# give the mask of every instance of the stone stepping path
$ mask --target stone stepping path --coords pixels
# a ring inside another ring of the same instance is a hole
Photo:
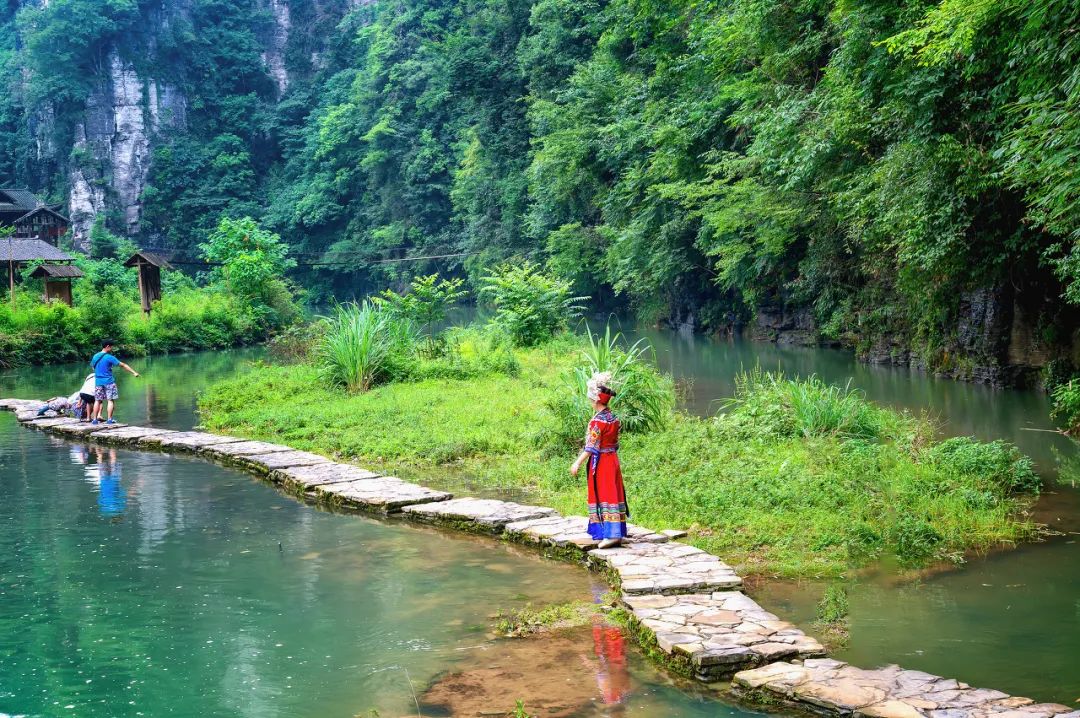
[[[678,660],[688,662],[696,677],[706,682],[728,678],[737,671],[785,659],[821,657],[825,655],[825,649],[819,642],[791,624],[766,611],[749,597],[738,591],[722,591],[709,594],[625,596],[622,601],[630,610],[636,621],[653,632],[660,650]]]
[[[169,430],[135,426],[117,425],[109,427],[98,427],[101,431],[96,431],[91,434],[95,442],[100,442],[115,445],[134,445],[140,442],[145,437],[156,437],[176,433]]]
[[[145,436],[139,440],[139,446],[146,448],[175,449],[197,452],[201,448],[219,444],[240,442],[242,440],[236,438],[211,434],[203,432],[189,431]]]
[[[741,697],[820,713],[853,715],[857,718],[1044,718],[1080,718],[1080,712],[1062,704],[1038,703],[1028,698],[1014,697],[1000,691],[974,688],[965,683],[891,665],[874,670],[861,669],[833,659],[808,659],[801,663],[783,662],[737,673],[733,681],[733,690]]]
[[[255,455],[291,451],[295,451],[291,447],[260,441],[239,441],[223,444],[215,444],[199,447],[198,453],[218,458]]]
[[[50,429],[68,425],[76,425],[80,423],[77,419],[69,417],[53,417],[34,419],[23,422],[28,426],[38,429]],[[101,426],[97,428],[105,428]]]
[[[100,423],[96,426],[88,422],[72,421],[68,423],[56,425],[49,428],[50,431],[68,436],[81,436],[108,431],[112,431],[123,428],[129,428],[126,424],[119,423],[111,425],[106,425]]]
[[[488,533],[500,533],[508,523],[557,516],[556,510],[549,508],[524,505],[506,501],[466,497],[451,499],[435,504],[429,504],[403,507],[403,512],[413,518],[424,522],[448,525],[466,530]]]
[[[308,452],[289,449],[283,451],[275,451],[250,455],[229,456],[229,462],[261,474],[266,475],[274,470],[331,463],[326,457]],[[220,448],[214,445],[214,449]]]
[[[522,542],[553,546],[561,548],[575,546],[584,550],[595,548],[599,543],[589,535],[587,530],[589,519],[583,516],[569,516],[553,515],[541,518],[516,521],[506,525],[505,529],[508,537]],[[631,542],[640,541],[662,543],[670,540],[672,535],[662,532],[656,532],[631,524],[627,524],[628,537]],[[671,533],[685,535],[684,531]]]
[[[410,505],[446,501],[452,499],[452,494],[431,489],[393,477],[378,477],[323,485],[315,488],[316,496],[331,503],[386,513],[395,513]]]
[[[627,595],[696,593],[741,588],[742,581],[729,566],[715,556],[695,547],[675,542],[667,543],[641,542],[608,549],[594,549],[588,552],[589,561],[608,569],[618,578],[622,592]]]
[[[355,466],[328,462],[302,466],[288,467],[271,471],[268,477],[273,481],[281,484],[290,490],[308,492],[318,487],[336,483],[342,483],[377,478],[382,475]]]

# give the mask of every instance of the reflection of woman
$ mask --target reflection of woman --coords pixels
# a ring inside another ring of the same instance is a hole
[[[582,464],[588,460],[587,481],[588,487],[589,533],[592,538],[599,541],[599,548],[618,546],[626,535],[626,523],[629,513],[617,451],[619,438],[620,422],[607,406],[616,393],[606,385],[611,377],[606,373],[598,373],[588,382],[587,395],[592,402],[595,413],[588,426],[584,448],[570,468],[571,474],[576,476]]]
[[[625,640],[620,629],[614,626],[606,626],[595,622],[593,626],[594,651],[600,662],[596,675],[601,697],[605,704],[620,704],[629,697],[631,690],[630,678],[626,663]]]

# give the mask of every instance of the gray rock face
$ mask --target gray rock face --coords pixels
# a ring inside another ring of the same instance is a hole
[[[182,128],[186,122],[186,98],[173,86],[140,78],[133,65],[113,50],[107,56],[106,72],[87,97],[83,122],[76,127],[69,178],[69,215],[72,221],[72,231],[77,249],[87,249],[90,231],[96,218],[110,209],[116,209],[123,218],[125,232],[130,235],[137,234],[140,227],[141,197],[150,168],[152,135],[168,128]]]
[[[289,8],[286,0],[268,0],[269,9],[273,20],[273,28],[266,42],[263,58],[268,72],[273,79],[277,87],[279,96],[284,94],[289,84],[289,79],[285,63],[285,51],[291,27],[291,18]]]

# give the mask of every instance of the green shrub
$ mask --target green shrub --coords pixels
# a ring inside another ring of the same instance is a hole
[[[517,346],[534,346],[552,337],[581,315],[583,302],[589,298],[571,296],[571,283],[545,274],[533,263],[528,261],[518,264],[503,264],[484,277],[480,295],[492,303],[497,312],[492,322],[508,332]]]
[[[1080,380],[1074,378],[1056,386],[1052,391],[1052,417],[1062,421],[1068,434],[1080,434]]]
[[[938,547],[943,541],[943,537],[929,521],[912,516],[903,516],[892,527],[891,543],[895,546],[895,553],[901,564],[915,566],[923,564],[937,553]]]
[[[426,336],[431,341],[434,337],[434,326],[445,319],[450,308],[466,296],[468,292],[460,289],[463,283],[461,279],[440,280],[438,273],[429,275],[414,277],[409,286],[408,290],[400,294],[387,289],[376,298],[377,302],[384,304],[386,309],[395,315],[423,328]]]
[[[953,437],[923,450],[921,458],[939,469],[943,480],[968,480],[972,477],[977,477],[980,487],[991,491],[1000,490],[1011,492],[1039,492],[1041,483],[1034,471],[1031,459],[1023,454],[1013,445],[1003,441],[980,442],[968,437]]]
[[[724,404],[724,413],[716,420],[725,430],[748,437],[810,437],[833,436],[849,439],[872,440],[898,437],[915,428],[914,422],[904,415],[892,412],[868,402],[861,391],[851,388],[850,383],[843,388],[827,384],[816,377],[787,379],[779,373],[767,372],[757,369],[737,375],[735,396]]]

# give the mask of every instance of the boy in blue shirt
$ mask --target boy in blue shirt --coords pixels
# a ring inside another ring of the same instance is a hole
[[[114,402],[118,397],[118,391],[113,374],[113,367],[119,366],[138,378],[140,374],[111,354],[116,342],[113,340],[104,340],[102,344],[102,350],[93,356],[90,362],[95,374],[95,401],[91,416],[93,425],[97,425],[101,418],[103,404],[107,401],[107,424],[116,424],[113,418]]]

